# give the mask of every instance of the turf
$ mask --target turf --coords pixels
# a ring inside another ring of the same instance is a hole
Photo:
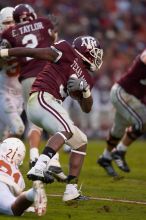
[[[104,170],[96,164],[97,156],[98,158],[105,146],[105,143],[101,141],[90,141],[88,146],[87,155],[84,162],[84,166],[81,173],[79,185],[80,183],[82,186],[82,190],[83,194],[90,197],[108,199],[108,198],[137,201],[146,201],[146,147],[144,141],[139,141],[132,145],[129,149],[127,156],[127,160],[129,165],[131,169],[131,173],[124,173],[118,169],[114,164],[116,170],[123,178],[119,180],[114,180],[111,177],[107,176]],[[142,220],[146,219],[146,205],[140,204],[136,204],[124,203],[116,201],[105,201],[98,199],[91,199],[87,201],[81,201],[76,204],[72,206],[68,206],[62,202],[62,195],[65,188],[65,184],[56,182],[50,185],[46,185],[46,189],[48,196],[48,207],[46,215],[41,217],[37,217],[34,213],[26,213],[21,217],[16,217],[0,216],[0,220],[14,219],[35,219],[58,220],[66,220],[70,219],[77,220],[89,220],[93,219],[106,220]],[[68,170],[68,161],[69,155],[60,150],[60,158],[65,174]],[[26,179],[26,174],[28,170],[28,154],[21,169],[23,173],[26,180],[27,189],[31,186],[32,182]],[[52,193],[59,196],[51,197]]]

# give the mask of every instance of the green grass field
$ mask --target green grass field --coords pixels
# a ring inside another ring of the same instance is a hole
[[[97,158],[101,153],[105,146],[105,142],[90,141],[88,147],[87,156],[86,156],[84,164],[80,178],[79,184],[82,184],[82,190],[83,194],[92,198],[88,201],[82,201],[78,202],[75,206],[68,206],[62,202],[62,195],[65,188],[65,184],[56,182],[50,185],[46,185],[46,189],[48,196],[48,207],[46,216],[40,217],[37,216],[33,213],[27,213],[23,216],[18,218],[5,216],[0,216],[0,220],[14,219],[31,219],[62,220],[66,220],[70,219],[75,220],[90,220],[94,219],[105,220],[146,220],[146,204],[133,204],[129,202],[127,204],[125,200],[136,201],[146,201],[146,145],[144,141],[137,142],[130,147],[127,156],[127,160],[131,169],[130,173],[126,174],[121,171],[116,167],[117,172],[125,178],[116,181],[106,175],[105,171],[100,167],[96,163]],[[64,172],[68,172],[68,160],[69,156],[61,150],[60,154],[60,158]],[[28,170],[28,154],[21,169],[24,175],[26,182],[27,188],[31,187],[31,182],[26,179],[26,174]],[[124,200],[123,202],[115,201],[104,201],[107,199],[120,199]],[[57,196],[51,197],[52,194]]]

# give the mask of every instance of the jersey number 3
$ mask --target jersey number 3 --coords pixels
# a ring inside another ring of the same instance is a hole
[[[22,44],[27,48],[36,48],[38,45],[38,41],[36,35],[32,34],[27,34],[29,35],[25,35],[22,40]],[[26,57],[27,62],[28,61],[34,58],[29,57]]]

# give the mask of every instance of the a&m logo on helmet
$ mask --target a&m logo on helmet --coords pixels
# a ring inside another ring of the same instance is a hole
[[[92,49],[96,47],[97,47],[97,42],[94,37],[89,36],[85,36],[81,38],[82,40],[81,46],[84,46],[88,49]]]

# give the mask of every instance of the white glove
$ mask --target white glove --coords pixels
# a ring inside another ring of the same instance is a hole
[[[74,77],[70,77],[67,83],[67,88],[69,92],[79,91],[86,92],[89,88],[89,86],[85,79],[81,78],[78,78],[80,79]]]

